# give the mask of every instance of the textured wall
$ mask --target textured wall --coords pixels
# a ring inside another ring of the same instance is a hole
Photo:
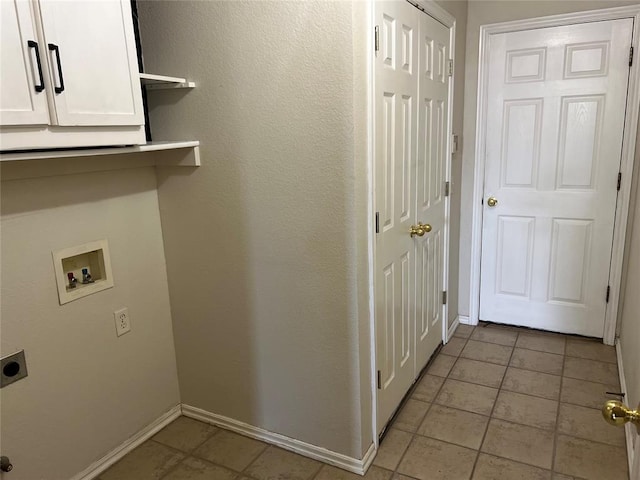
[[[468,315],[470,302],[471,231],[472,209],[472,192],[474,180],[475,146],[478,76],[479,34],[481,25],[559,14],[634,4],[638,1],[601,0],[597,1],[574,1],[518,0],[496,1],[470,0],[469,4],[467,30],[464,112],[463,152],[462,165],[462,191],[460,224],[459,311],[460,315]]]
[[[442,0],[436,2],[456,18],[455,62],[454,81],[453,133],[458,134],[459,140],[458,150],[451,158],[451,193],[450,216],[449,269],[448,302],[448,324],[451,325],[458,315],[459,256],[460,244],[460,203],[462,191],[462,171],[464,104],[465,62],[467,11],[468,1]]]
[[[154,170],[150,167],[128,170],[4,181],[1,185],[2,214],[1,221],[1,356],[25,349],[29,376],[1,390],[2,454],[10,456],[15,467],[9,476],[13,480],[60,480],[70,478],[109,452],[179,402],[166,273]],[[109,241],[115,287],[59,306],[51,251],[103,238]],[[116,337],[113,311],[124,306],[129,308],[133,330],[121,337]],[[13,165],[3,165],[2,175]]]
[[[191,92],[154,92],[152,99],[152,127],[159,138],[194,138],[202,141],[202,168],[159,175],[159,197],[167,261],[181,395],[188,404],[360,459],[371,442],[371,406],[365,229],[370,225],[366,210],[366,149],[361,98],[366,98],[366,84],[354,71],[354,53],[364,47],[353,43],[354,19],[366,21],[349,2],[140,2],[139,9],[146,71],[188,77],[199,85]]]

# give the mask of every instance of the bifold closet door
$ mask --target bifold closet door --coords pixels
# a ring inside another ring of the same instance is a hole
[[[446,148],[448,86],[449,30],[407,2],[376,2],[376,24],[378,28],[378,47],[375,62],[375,200],[377,216],[375,288],[376,358],[378,373],[378,429],[383,428],[431,355],[442,339],[445,226],[444,182],[446,173]],[[419,223],[429,224],[431,230],[416,228]]]

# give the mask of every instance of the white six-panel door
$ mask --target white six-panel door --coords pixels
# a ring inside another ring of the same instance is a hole
[[[626,19],[491,35],[490,54],[481,271],[480,319],[598,337],[603,337],[606,296],[610,263],[629,69],[628,63],[633,21]],[[497,206],[490,206],[489,197],[497,198]]]
[[[376,24],[379,28],[379,48],[375,62],[375,198],[379,232],[376,236],[375,306],[376,326],[376,357],[379,376],[377,429],[382,429],[442,339],[443,306],[441,302],[444,276],[445,210],[444,188],[448,103],[448,86],[449,30],[405,1],[376,3]],[[410,227],[419,222],[431,224],[433,230],[422,237],[410,237]]]

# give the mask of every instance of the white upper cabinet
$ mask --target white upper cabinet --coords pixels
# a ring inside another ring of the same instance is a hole
[[[0,125],[48,125],[49,117],[42,65],[40,56],[47,55],[36,35],[34,16],[31,3],[26,0],[0,0],[0,18],[2,22],[0,30],[0,105]]]
[[[129,0],[73,1],[39,0],[44,38],[51,68],[56,125],[65,126],[142,125],[144,121],[135,40]]]
[[[35,149],[116,145],[129,145],[145,143],[144,126],[144,115],[130,0],[0,0],[1,16],[0,123],[0,150]]]

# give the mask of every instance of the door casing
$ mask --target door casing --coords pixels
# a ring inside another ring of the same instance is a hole
[[[630,18],[634,19],[633,44],[635,57],[630,70],[621,161],[622,182],[616,207],[616,220],[614,228],[612,256],[609,277],[611,292],[605,315],[604,344],[614,345],[617,316],[619,307],[623,265],[623,257],[631,190],[631,183],[640,105],[640,63],[639,57],[640,5],[630,6],[551,16],[486,25],[480,28],[480,60],[479,64],[475,154],[472,215],[470,308],[468,324],[477,325],[479,320],[480,294],[481,252],[483,217],[482,201],[484,184],[487,107],[488,103],[489,41],[491,35],[538,28],[553,27],[582,23]]]
[[[375,450],[379,447],[377,413],[376,329],[375,312],[375,267],[376,263],[375,236],[375,200],[374,177],[375,159],[373,153],[375,149],[375,80],[374,43],[370,42],[369,58],[367,67],[368,71],[368,155],[369,174],[368,183],[369,197],[368,202],[372,228],[369,228],[369,289],[371,365],[372,425],[372,432]],[[447,182],[451,179],[451,140],[453,129],[453,112],[454,88],[456,71],[455,66],[456,62],[455,53],[456,19],[433,0],[406,0],[410,3],[448,28],[450,41],[450,57],[454,64],[453,72],[449,82],[448,105],[448,120],[446,138],[446,160],[445,165]],[[443,283],[444,289],[448,291],[449,267],[449,221],[445,227],[444,264],[444,278]],[[454,328],[448,329],[448,303],[443,308],[443,329],[442,333],[443,343],[447,343],[453,332]],[[369,10],[369,38],[374,38],[374,18],[375,2],[371,2]],[[450,219],[450,196],[445,201],[445,218]]]

